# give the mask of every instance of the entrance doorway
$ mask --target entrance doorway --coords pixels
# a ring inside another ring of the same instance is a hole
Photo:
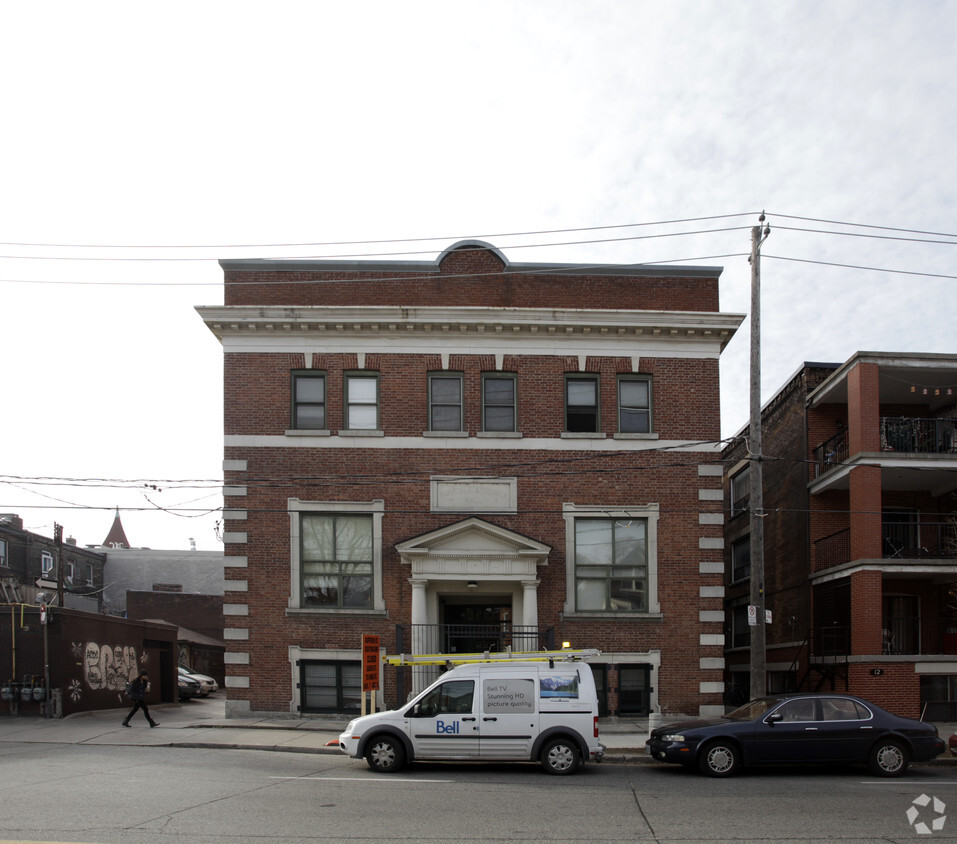
[[[441,599],[440,606],[442,625],[443,653],[479,653],[487,651],[504,651],[511,643],[511,602],[504,598],[490,596],[486,600],[478,601],[470,597],[449,597]]]
[[[650,686],[651,666],[644,664],[621,664],[619,668],[619,716],[648,716],[650,709]]]

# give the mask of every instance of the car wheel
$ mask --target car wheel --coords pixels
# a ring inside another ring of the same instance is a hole
[[[384,735],[375,737],[371,740],[366,753],[366,759],[369,766],[374,771],[384,773],[391,773],[400,769],[405,763],[405,751],[399,740],[391,736]]]
[[[887,739],[879,742],[872,748],[868,758],[868,767],[873,775],[887,777],[894,777],[902,775],[907,769],[909,765],[909,755],[907,749],[900,741],[893,739]]]
[[[578,769],[580,762],[580,754],[574,743],[564,738],[557,738],[547,742],[542,749],[540,757],[541,762],[546,772],[556,775],[571,775]]]
[[[699,767],[702,773],[714,777],[728,777],[737,774],[741,767],[741,759],[740,750],[733,743],[721,740],[717,740],[707,743],[703,748],[699,757]]]

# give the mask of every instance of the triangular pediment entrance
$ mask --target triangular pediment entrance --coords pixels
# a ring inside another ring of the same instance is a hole
[[[412,566],[414,574],[433,577],[470,575],[479,576],[484,575],[508,578],[534,577],[537,565],[546,565],[551,547],[523,535],[477,518],[472,517],[396,544],[402,562]]]

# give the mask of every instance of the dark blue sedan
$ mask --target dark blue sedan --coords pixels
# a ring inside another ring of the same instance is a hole
[[[729,777],[747,766],[810,763],[866,764],[873,775],[891,777],[902,775],[911,762],[928,761],[944,751],[945,745],[935,725],[894,715],[865,700],[847,695],[819,693],[770,696],[752,701],[720,718],[688,721],[668,725],[653,730],[646,744],[649,754],[660,761],[680,763],[714,777]]]

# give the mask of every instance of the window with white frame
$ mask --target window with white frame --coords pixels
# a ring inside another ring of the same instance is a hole
[[[7,540],[3,539],[0,539],[0,567],[8,567],[9,565]]]
[[[568,597],[566,601],[566,614],[628,614],[657,613],[659,609],[657,593],[657,505],[646,505],[624,509],[565,505],[567,552]]]
[[[444,372],[429,375],[428,382],[429,420],[429,431],[462,431],[464,418],[463,407],[463,376],[459,374]]]
[[[652,429],[651,398],[651,379],[643,376],[620,376],[618,382],[618,400],[619,432],[624,433],[650,433]]]
[[[344,421],[346,430],[377,430],[379,423],[379,374],[355,373],[345,375],[345,399]]]
[[[90,586],[94,586],[94,568],[92,564],[88,563],[84,567],[84,581],[85,585]]]
[[[566,420],[565,431],[570,432],[583,432],[593,433],[599,431],[599,380],[597,375],[574,376],[568,375],[565,382],[565,410]]]
[[[41,572],[42,576],[48,576],[53,572],[54,561],[52,553],[47,551],[41,551]]]
[[[323,430],[327,427],[326,418],[326,379],[324,373],[308,371],[293,371],[292,376],[292,429]]]
[[[381,525],[384,508],[382,500],[367,502],[315,502],[290,499],[289,504],[291,523],[291,571],[289,607],[293,610],[344,612],[384,611],[382,584],[382,552]]]
[[[64,576],[65,582],[69,585],[73,585],[75,581],[75,566],[73,562],[67,562],[64,569]]]
[[[488,432],[513,432],[517,430],[516,395],[516,385],[517,381],[515,375],[487,374],[482,376],[482,407],[483,421],[482,430]]]
[[[733,517],[747,511],[749,506],[750,498],[750,476],[749,465],[745,465],[745,467],[731,477],[730,482],[730,515]]]

